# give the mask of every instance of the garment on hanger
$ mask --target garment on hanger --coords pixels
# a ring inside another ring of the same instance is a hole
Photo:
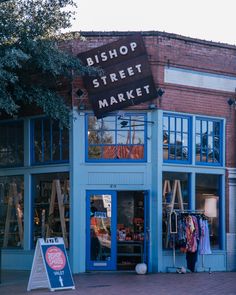
[[[200,227],[200,236],[199,249],[199,253],[203,255],[206,254],[212,254],[211,248],[210,245],[209,229],[208,225],[208,221],[206,219],[202,219],[202,217],[199,221]]]

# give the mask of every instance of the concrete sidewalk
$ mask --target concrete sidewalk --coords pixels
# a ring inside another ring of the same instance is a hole
[[[102,272],[90,273],[75,275],[73,276],[74,278],[76,290],[70,290],[54,291],[61,295],[67,294],[68,295],[127,295],[172,295],[198,295],[202,294],[207,295],[236,295],[236,272],[215,272],[210,274],[208,273],[189,273],[185,274],[169,273],[150,274],[144,275],[138,275],[132,272],[114,272],[110,273]],[[29,276],[29,272],[17,271],[7,271],[2,273],[2,283],[0,286],[0,295],[18,295],[23,294],[42,295],[51,293],[49,289],[38,289],[26,292]]]

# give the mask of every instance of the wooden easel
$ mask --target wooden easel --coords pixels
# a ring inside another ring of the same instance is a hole
[[[68,240],[66,227],[65,214],[65,209],[63,197],[65,196],[62,193],[60,181],[61,180],[57,179],[52,181],[52,188],[50,201],[49,210],[48,223],[46,227],[46,238],[50,237],[51,229],[51,220],[53,219],[54,211],[56,203],[56,198],[57,196],[57,201],[59,212],[60,223],[62,232],[63,240],[64,238],[65,247],[68,248]],[[68,183],[64,184],[67,185],[67,184]]]
[[[17,185],[16,183],[12,183],[10,184],[8,202],[6,219],[5,226],[4,236],[3,245],[4,248],[8,246],[10,231],[10,227],[11,223],[16,223],[15,219],[12,215],[12,209],[15,208],[16,216],[17,221],[19,238],[21,246],[23,247],[23,226],[22,221],[23,213],[20,204],[20,197],[18,193],[17,192]]]

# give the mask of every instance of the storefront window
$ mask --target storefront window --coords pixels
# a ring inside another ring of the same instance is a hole
[[[2,123],[0,125],[0,135],[1,133],[0,140],[0,167],[6,167],[23,166],[24,164],[24,128],[23,121],[16,121],[12,122]]]
[[[189,175],[186,173],[179,173],[163,172],[163,188],[162,199],[163,217],[162,221],[163,239],[163,249],[167,249],[171,247],[173,242],[172,238],[170,234],[170,212],[175,211],[176,213],[180,212],[189,208]]]
[[[211,164],[217,164],[221,163],[221,144],[222,140],[221,123],[220,121],[205,119],[198,119],[200,118],[196,119],[196,162]]]
[[[51,120],[47,118],[36,119],[32,120],[32,135],[31,139],[32,143],[32,164],[48,164],[57,162],[68,162],[69,158],[69,134],[68,129],[64,128],[60,128],[59,123]]]
[[[126,115],[123,119],[116,115],[97,120],[93,115],[87,115],[87,161],[96,161],[100,160],[107,161],[136,161],[145,160],[146,156],[145,150],[146,146],[146,115],[135,115]]]
[[[23,248],[24,228],[24,207],[23,209],[24,201],[24,181],[23,176],[11,176],[7,177],[0,177],[0,248]]]
[[[190,118],[184,116],[180,116],[171,114],[164,114],[163,117],[163,157],[164,161],[181,161],[185,163],[190,161],[190,142],[189,138],[190,134],[190,128],[189,126],[190,122]]]
[[[68,249],[69,243],[69,222],[70,212],[69,208],[70,200],[70,191],[68,173],[60,173],[56,174],[43,174],[37,175],[33,177],[34,189],[33,194],[34,198],[33,215],[33,242],[35,247],[37,239],[43,237],[43,238],[56,237],[63,237],[65,245]]]
[[[220,183],[220,176],[216,175],[202,174],[196,174],[196,209],[202,211],[206,215],[208,219],[211,247],[215,248],[219,248],[219,213]]]

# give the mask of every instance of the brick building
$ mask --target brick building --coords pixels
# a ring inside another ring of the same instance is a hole
[[[72,271],[76,273],[91,270],[133,270],[137,263],[146,262],[149,272],[167,271],[174,266],[186,266],[186,251],[182,251],[179,225],[175,218],[185,218],[190,215],[208,220],[210,251],[198,252],[195,270],[202,271],[209,267],[213,270],[236,270],[236,235],[235,168],[236,164],[235,149],[235,124],[236,46],[206,41],[160,32],[141,32],[157,95],[112,111],[97,119],[88,98],[88,89],[83,79],[78,77],[70,86],[73,109],[73,123],[70,131],[60,130],[57,124],[42,116],[27,116],[17,121],[3,121],[0,127],[5,134],[2,141],[0,177],[0,200],[3,205],[1,211],[0,244],[3,249],[3,268],[30,269],[37,238],[43,236],[63,236],[70,256]],[[64,46],[75,55],[98,49],[117,41],[128,40],[135,34],[131,32],[84,32],[85,41],[73,40]],[[121,79],[134,75],[134,67],[122,71],[111,65],[108,70],[114,71],[109,77],[115,89]],[[62,206],[56,202],[59,198],[63,199]],[[138,60],[135,69],[141,72]],[[125,100],[123,96],[118,96],[120,102]],[[175,219],[169,218],[173,210]],[[125,47],[120,47],[122,51],[126,56]],[[104,77],[104,85],[103,94],[107,81]],[[16,267],[15,258],[20,262]],[[108,58],[104,53],[100,58]],[[141,90],[136,87],[138,96]],[[93,80],[95,87],[99,83]],[[11,143],[11,149],[5,143]],[[64,211],[60,213],[60,205]],[[128,92],[132,98],[133,92]]]

